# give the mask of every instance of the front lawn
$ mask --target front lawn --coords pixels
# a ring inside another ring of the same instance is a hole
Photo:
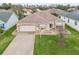
[[[58,45],[59,40],[59,36],[57,35],[43,35],[42,34],[41,39],[39,35],[36,35],[35,45],[34,50],[34,54],[37,55],[74,55],[79,54],[79,32],[78,32],[75,30],[66,25],[66,29],[70,31],[71,33],[72,34],[65,35],[65,40],[64,38],[65,44],[65,46],[64,47],[60,47],[59,43]]]
[[[12,33],[16,28],[16,26],[13,26],[12,28],[7,31],[2,35],[0,37],[0,54],[2,54],[9,44],[13,39],[14,37],[12,34]]]
[[[0,28],[0,35],[5,31]]]

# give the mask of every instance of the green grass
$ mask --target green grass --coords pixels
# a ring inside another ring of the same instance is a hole
[[[65,35],[64,40],[65,41],[64,44],[65,44],[64,47],[61,47],[59,44],[59,36],[57,35],[43,35],[42,34],[41,39],[39,35],[36,35],[35,45],[34,50],[34,54],[37,55],[79,55],[79,32],[78,32],[72,28],[67,25],[66,24],[66,29],[70,31],[71,33],[72,34]]]
[[[0,53],[1,55],[8,46],[9,44],[13,39],[14,37],[12,34],[12,33],[16,28],[16,26],[14,26],[7,31],[1,36],[0,37]]]

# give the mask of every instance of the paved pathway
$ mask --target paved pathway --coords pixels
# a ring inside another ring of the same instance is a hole
[[[3,55],[32,55],[33,54],[33,50],[34,46],[35,37],[34,33],[21,33],[17,34],[17,35],[8,47],[4,52]]]

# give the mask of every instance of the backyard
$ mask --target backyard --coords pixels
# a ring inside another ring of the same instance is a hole
[[[2,54],[9,44],[13,39],[14,37],[12,34],[12,33],[16,28],[16,26],[14,26],[11,28],[2,35],[0,37],[0,54]]]
[[[64,47],[62,47],[58,44],[59,40],[59,36],[57,35],[42,35],[41,37],[38,35],[36,35],[35,45],[34,50],[34,54],[37,55],[79,55],[79,32],[78,32],[67,25],[66,26],[65,25],[66,29],[70,31],[72,33],[70,34],[65,35],[64,40],[64,45],[65,43]]]

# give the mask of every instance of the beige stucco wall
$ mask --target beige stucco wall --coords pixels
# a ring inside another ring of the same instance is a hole
[[[42,30],[50,30],[49,25],[50,24],[40,24],[36,26],[36,31],[40,31],[42,27],[43,28],[45,28]]]
[[[35,26],[35,31],[48,30],[50,30],[50,24],[41,24],[29,23],[18,23],[17,26],[17,32],[20,32],[20,26],[31,26],[29,25],[34,26]],[[63,26],[64,28],[65,23],[62,21],[56,21],[51,23],[53,24],[53,25],[51,29],[56,29],[56,26]]]
[[[18,23],[17,26],[17,32],[20,32],[20,26],[35,26],[35,30],[38,31],[40,31],[42,27],[43,28],[45,28],[43,30],[50,30],[49,25],[50,24],[36,24],[24,23]]]
[[[31,25],[35,26],[35,24],[25,23],[17,23],[17,32],[20,32],[20,26],[31,26]]]

